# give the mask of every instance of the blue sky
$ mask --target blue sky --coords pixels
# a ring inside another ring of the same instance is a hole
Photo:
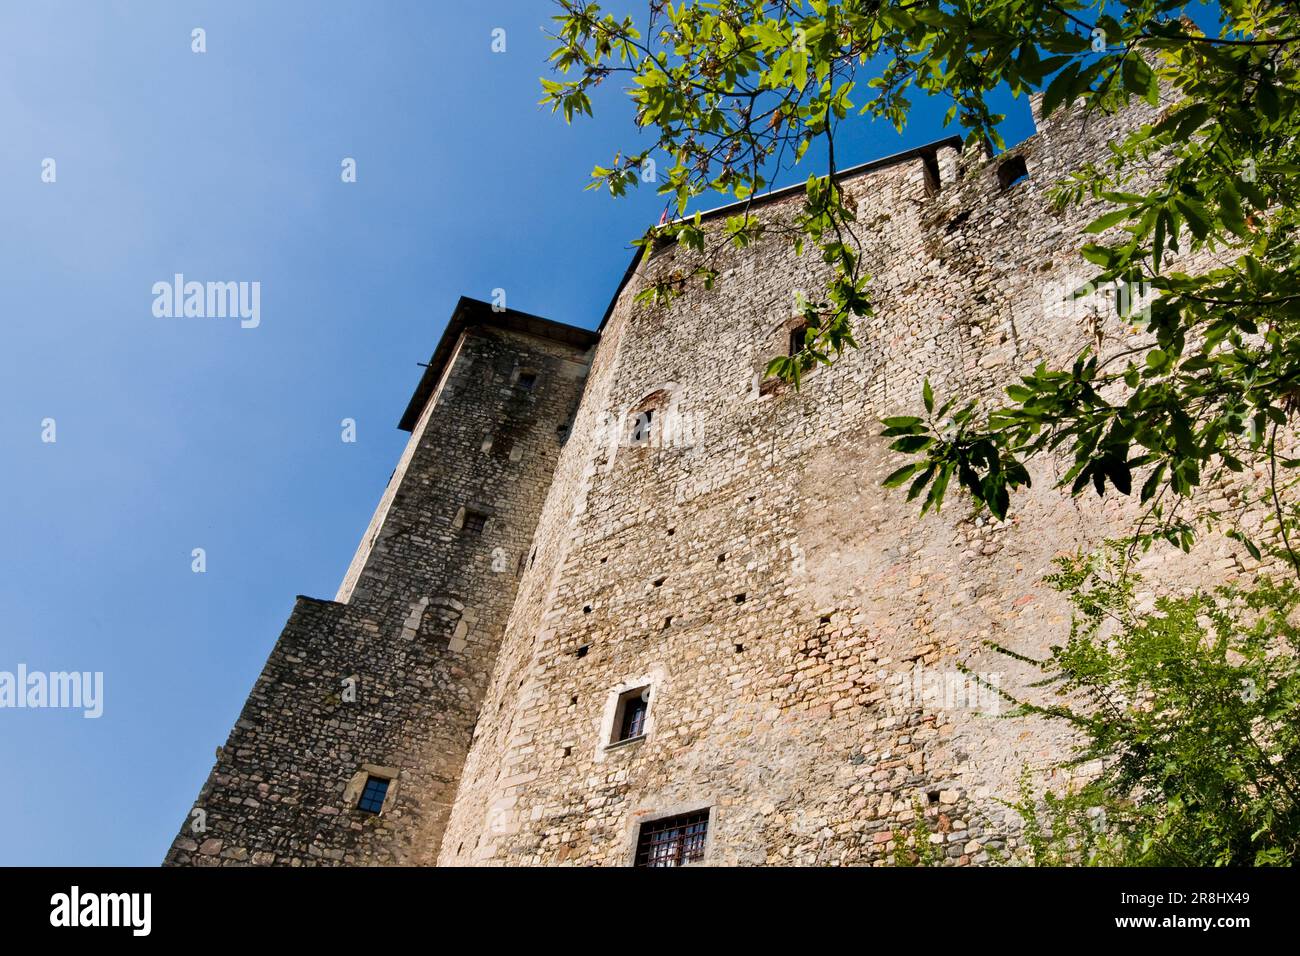
[[[0,864],[156,865],[184,818],[298,594],[331,599],[404,443],[396,424],[457,298],[506,290],[510,306],[585,327],[596,326],[630,258],[629,241],[657,219],[663,202],[648,191],[620,201],[583,189],[592,165],[637,142],[614,83],[597,101],[597,118],[569,126],[536,105],[548,47],[541,31],[553,9],[543,0],[480,2],[45,2],[0,7],[0,210],[0,305],[7,339],[0,360],[0,430],[7,456],[0,474],[0,532],[6,559],[0,581],[0,670],[103,671],[104,716],[90,721],[74,711],[0,709]],[[261,282],[261,325],[243,330],[234,319],[155,318],[151,286],[180,272],[195,280]],[[841,135],[836,154],[844,166],[938,138],[944,104],[921,104],[906,135],[863,121]],[[1029,133],[1027,105],[1015,103],[1005,134],[1011,144]],[[342,158],[356,158],[358,182],[341,183]],[[206,549],[207,573],[191,572],[191,549]],[[506,29],[507,53],[491,52],[491,30]],[[356,419],[357,442],[341,442],[341,419]],[[191,52],[193,28],[206,30],[207,53]],[[41,182],[43,159],[56,160],[57,182]],[[45,418],[56,420],[57,442],[40,440]]]

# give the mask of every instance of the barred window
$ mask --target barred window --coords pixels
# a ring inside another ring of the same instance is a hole
[[[357,805],[359,809],[365,812],[377,814],[381,811],[390,783],[389,779],[373,776],[368,777],[364,788]]]
[[[673,867],[702,861],[704,857],[709,815],[709,810],[705,810],[646,822],[641,825],[638,836],[637,852],[634,865],[640,867]]]
[[[485,527],[487,519],[487,515],[480,512],[467,510],[464,516],[462,527],[462,531],[467,534],[476,534],[481,535]]]

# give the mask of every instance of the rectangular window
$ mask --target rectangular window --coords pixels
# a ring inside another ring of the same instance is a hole
[[[478,512],[466,510],[462,526],[463,533],[481,535],[485,527],[488,515]]]
[[[626,740],[641,736],[644,732],[645,719],[648,709],[648,703],[639,696],[626,702],[617,740]]]
[[[788,356],[794,356],[804,349],[806,341],[806,334],[808,326],[805,324],[790,330],[789,339]]]
[[[640,826],[634,865],[640,867],[673,867],[702,861],[704,857],[709,814],[708,809],[647,822]]]
[[[537,382],[537,373],[529,371],[521,371],[518,375],[515,385],[524,390],[533,390]]]
[[[941,190],[940,172],[935,154],[931,153],[922,154],[925,190],[927,195],[932,197],[938,195]]]
[[[650,686],[643,686],[623,693],[619,696],[615,713],[611,738],[608,745],[612,746],[640,738],[646,734],[648,729],[647,722],[650,699]]]
[[[390,783],[388,779],[373,776],[369,776],[358,802],[358,809],[365,812],[377,814],[381,811]]]

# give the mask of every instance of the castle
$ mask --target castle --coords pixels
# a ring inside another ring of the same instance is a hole
[[[1040,583],[1055,554],[1096,545],[1128,515],[1126,501],[1073,499],[1053,486],[1052,463],[1041,463],[1010,521],[992,522],[955,496],[934,516],[879,485],[900,462],[880,436],[879,417],[916,412],[925,375],[939,394],[992,394],[1039,360],[1066,361],[1114,320],[1049,307],[1089,274],[1076,251],[1098,204],[1057,211],[1048,187],[1155,111],[1142,104],[1111,118],[1065,110],[998,158],[950,138],[842,172],[875,308],[856,328],[860,347],[806,376],[798,391],[762,376],[799,328],[791,290],[822,289],[828,267],[773,235],[742,250],[724,246],[715,289],[691,280],[668,306],[633,302],[654,276],[689,273],[699,254],[671,245],[637,254],[596,332],[462,298],[399,423],[411,437],[334,600],[300,598],[165,862],[175,865],[460,865],[889,864],[921,813],[948,863],[980,865],[1016,843],[1016,820],[998,798],[1013,797],[1022,767],[1048,775],[1070,744],[1053,725],[997,715],[997,701],[966,692],[957,663],[1018,694],[1033,674],[983,646],[986,639],[1038,655],[1069,632],[1066,601]],[[1232,557],[1157,556],[1149,573],[1155,583],[1230,573]],[[802,203],[802,187],[762,196],[751,208],[768,222],[789,221]],[[716,232],[729,210],[703,215]]]

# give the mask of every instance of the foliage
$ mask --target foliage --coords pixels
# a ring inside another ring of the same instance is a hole
[[[963,411],[887,428],[916,466],[903,478],[926,508],[940,506],[951,481],[1000,516],[1029,478],[1023,463],[1046,450],[1067,453],[1073,462],[1062,482],[1072,493],[1137,490],[1153,521],[1143,534],[1189,547],[1198,524],[1177,505],[1209,476],[1266,458],[1273,470],[1300,462],[1280,460],[1275,441],[1300,392],[1300,255],[1294,237],[1300,194],[1300,8],[1282,0],[1226,0],[1213,8],[1175,0],[988,0],[884,2],[880,0],[650,0],[643,19],[607,13],[595,0],[560,0],[552,61],[559,78],[543,80],[545,102],[564,114],[591,113],[591,90],[613,75],[624,74],[646,145],[594,170],[593,183],[619,196],[642,182],[639,170],[659,150],[674,158],[658,185],[682,215],[691,199],[713,190],[746,202],[820,142],[826,169],[808,177],[804,210],[793,223],[760,223],[747,206],[728,220],[720,238],[742,247],[768,229],[816,247],[831,272],[825,293],[799,304],[812,329],[801,353],[773,361],[768,373],[790,380],[854,346],[853,326],[871,307],[851,210],[834,183],[838,125],[861,113],[904,127],[917,95],[948,101],[947,120],[964,126],[970,142],[1002,146],[990,92],[1043,93],[1045,114],[1070,107],[1111,112],[1136,99],[1164,106],[1157,120],[1114,144],[1109,161],[1078,171],[1054,193],[1060,205],[1100,199],[1108,208],[1088,229],[1098,239],[1081,248],[1101,284],[1149,291],[1149,305],[1130,293],[1115,296],[1117,312],[1146,333],[1123,349],[1085,350],[1063,368],[1042,365],[1007,389],[1007,402],[986,408],[964,395],[943,404]],[[675,239],[706,257],[695,274],[711,287],[719,272],[707,259],[711,238],[695,218],[669,224],[657,238]],[[1268,509],[1274,524],[1287,531],[1296,516],[1276,480]],[[675,275],[644,290],[648,301],[670,300],[692,276]],[[1177,261],[1191,253],[1213,255],[1215,267],[1194,276],[1177,271]],[[1192,12],[1220,18],[1216,34],[1208,36],[1185,17]]]
[[[1300,599],[1296,585],[1260,577],[1247,587],[1160,598],[1151,611],[1135,610],[1133,592],[1138,577],[1127,571],[1119,545],[1104,553],[1060,559],[1050,583],[1068,595],[1076,611],[1068,641],[1044,660],[1033,660],[1001,647],[997,649],[1042,670],[1041,687],[1052,689],[1058,702],[1042,705],[1019,700],[1016,714],[1033,714],[1070,725],[1081,737],[1072,765],[1101,765],[1101,772],[1073,794],[1036,801],[1025,781],[1016,807],[1024,821],[1028,862],[1183,866],[1290,865],[1300,853],[1300,724],[1293,719],[1300,699],[1300,630],[1292,621]]]
[[[944,860],[942,844],[936,844],[930,840],[933,833],[925,816],[924,808],[918,801],[913,803],[914,820],[911,827],[896,834],[897,845],[893,855],[892,865],[902,867],[933,867],[941,865]]]
[[[1106,806],[1112,802],[1100,787],[1092,783],[1060,795],[1048,790],[1039,795],[1034,790],[1031,772],[1026,769],[1021,775],[1018,801],[1007,804],[1019,814],[1022,824],[1020,849],[1007,860],[1008,864],[1038,867],[1120,865],[1124,863],[1124,842],[1112,833],[1107,824]]]

